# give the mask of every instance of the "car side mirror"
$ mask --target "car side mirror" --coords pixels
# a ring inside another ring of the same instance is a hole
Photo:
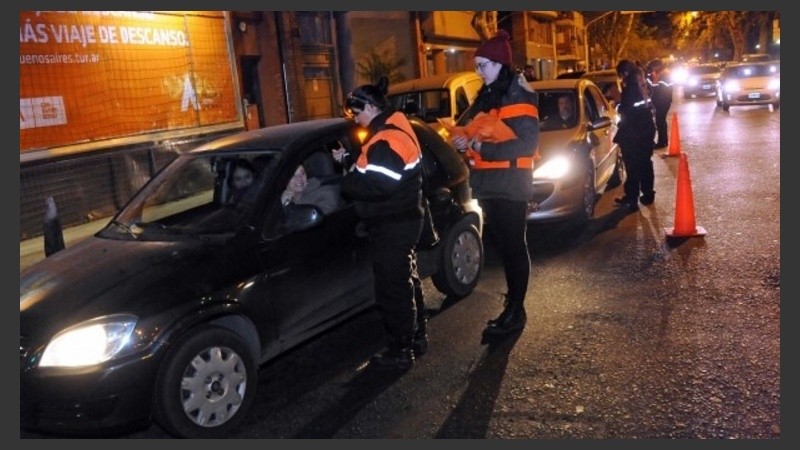
[[[305,230],[312,228],[318,225],[322,222],[324,215],[318,206],[310,204],[297,204],[291,203],[284,207],[284,221],[282,229],[287,232],[293,232]]]
[[[590,123],[588,126],[589,131],[611,126],[612,122],[610,117],[603,116]]]

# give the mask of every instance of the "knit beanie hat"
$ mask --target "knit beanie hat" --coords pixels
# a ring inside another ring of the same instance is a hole
[[[512,54],[509,42],[510,37],[505,30],[500,29],[495,36],[480,44],[477,49],[475,55],[486,58],[492,61],[507,65],[512,65]]]

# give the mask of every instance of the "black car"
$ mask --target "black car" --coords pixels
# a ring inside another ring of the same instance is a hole
[[[341,144],[352,154],[358,154],[363,130],[346,119],[323,119],[278,126],[227,136],[180,155],[152,178],[102,230],[28,268],[20,274],[20,415],[22,429],[69,434],[118,432],[155,421],[175,436],[205,438],[222,436],[242,421],[255,398],[258,366],[374,305],[373,281],[365,234],[351,202],[326,215],[314,205],[298,205],[288,210],[279,198],[298,165],[316,151],[330,157],[330,149]],[[410,121],[423,147],[425,190],[438,239],[419,243],[419,275],[431,278],[436,288],[455,299],[470,294],[477,284],[483,264],[482,215],[468,185],[468,168],[453,147],[418,118]],[[229,203],[231,166],[235,159],[246,158],[258,171],[254,182],[237,203]],[[323,182],[337,184],[342,176],[339,172]]]

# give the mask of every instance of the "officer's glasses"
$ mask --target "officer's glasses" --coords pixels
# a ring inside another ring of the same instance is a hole
[[[363,111],[365,107],[369,102],[369,100],[356,96],[349,94],[345,101],[344,108],[343,107],[344,112],[347,117],[353,118]]]

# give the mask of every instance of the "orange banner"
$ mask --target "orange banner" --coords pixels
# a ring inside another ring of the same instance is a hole
[[[20,16],[20,152],[31,151],[94,141],[241,121],[223,13],[218,11],[135,12],[129,11],[21,11]]]

